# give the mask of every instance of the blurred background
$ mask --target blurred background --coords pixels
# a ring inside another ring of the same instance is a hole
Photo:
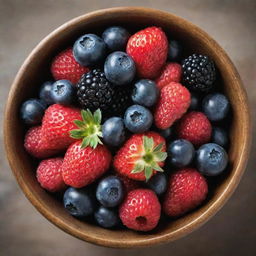
[[[251,105],[253,120],[255,124],[256,91],[255,87],[256,75],[256,0],[156,0],[132,0],[128,1],[114,0],[46,0],[42,1],[26,0],[0,0],[0,96],[1,126],[2,127],[4,107],[8,92],[15,75],[25,58],[42,38],[63,23],[77,16],[94,10],[116,6],[143,6],[156,8],[170,12],[189,20],[209,33],[227,52],[236,66],[246,87]],[[238,256],[256,255],[255,241],[256,237],[256,183],[255,164],[256,144],[253,143],[249,164],[240,184],[232,197],[219,213],[201,228],[188,236],[172,243],[152,248],[125,250],[111,249],[95,246],[79,240],[63,232],[50,223],[34,209],[22,193],[15,180],[8,165],[2,143],[0,144],[0,167],[0,256],[32,255],[41,256],[73,256],[88,255],[92,256],[105,255],[139,256],[144,255],[173,255],[177,256],[190,255],[198,255],[217,256],[226,255]],[[4,137],[1,133],[1,143]]]

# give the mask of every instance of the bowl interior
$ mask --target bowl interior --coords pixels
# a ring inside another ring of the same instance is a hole
[[[115,8],[100,11],[79,17],[56,30],[41,42],[31,54],[25,62],[18,74],[11,89],[6,109],[5,124],[5,141],[7,153],[12,169],[20,185],[27,196],[38,210],[51,221],[59,227],[77,237],[87,241],[107,246],[124,247],[144,246],[179,238],[198,227],[210,217],[216,213],[230,195],[236,186],[243,172],[248,154],[250,128],[247,101],[240,79],[234,67],[225,53],[208,35],[190,23],[176,16],[155,10],[140,8]],[[51,78],[49,70],[52,58],[59,52],[69,46],[81,35],[87,33],[96,33],[101,34],[104,29],[111,25],[122,25],[132,32],[148,26],[161,26],[169,37],[180,40],[186,50],[186,54],[197,52],[208,55],[215,61],[219,74],[217,84],[228,96],[231,102],[233,115],[230,121],[230,144],[229,157],[230,163],[227,172],[219,177],[209,179],[210,193],[206,202],[199,208],[181,218],[174,220],[165,221],[154,231],[146,234],[125,230],[106,230],[71,217],[64,209],[61,203],[40,187],[35,178],[35,167],[37,163],[24,151],[23,142],[25,129],[19,119],[19,108],[21,103],[28,98],[37,96],[37,91],[42,82]]]

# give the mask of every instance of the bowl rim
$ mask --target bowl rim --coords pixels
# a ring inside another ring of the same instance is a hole
[[[248,159],[251,146],[251,135],[252,131],[251,118],[247,94],[240,77],[234,65],[226,53],[213,38],[200,28],[188,21],[180,17],[170,13],[156,9],[141,7],[116,7],[112,8],[102,9],[84,14],[68,21],[57,28],[41,40],[28,56],[20,68],[11,86],[5,108],[4,119],[4,141],[6,154],[12,171],[21,189],[32,204],[44,217],[64,231],[82,240],[99,245],[118,248],[129,248],[149,246],[169,241],[173,241],[182,237],[198,228],[216,214],[219,210],[231,196],[238,184],[245,170]],[[13,150],[10,145],[11,137],[12,135],[8,128],[11,121],[10,116],[12,101],[14,97],[16,88],[18,83],[31,60],[34,54],[43,49],[48,40],[55,37],[64,30],[79,23],[83,20],[90,19],[95,17],[104,15],[107,11],[110,16],[113,13],[141,12],[146,13],[149,15],[161,15],[167,17],[171,17],[179,23],[182,23],[191,28],[199,35],[207,39],[212,46],[224,57],[232,72],[241,90],[241,94],[240,97],[244,100],[245,108],[244,118],[247,125],[245,137],[245,141],[240,150],[240,156],[236,170],[236,175],[232,176],[232,178],[220,195],[213,204],[195,219],[174,232],[161,235],[148,239],[142,239],[137,242],[133,240],[129,243],[115,240],[109,237],[105,237],[100,239],[90,234],[89,235],[68,225],[68,224],[56,217],[52,212],[45,208],[38,198],[32,193],[26,183],[21,177],[15,166],[15,161],[11,154]]]

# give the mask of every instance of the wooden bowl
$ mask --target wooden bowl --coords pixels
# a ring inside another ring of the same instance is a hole
[[[129,7],[121,7],[96,11],[76,18],[66,23],[54,31],[40,42],[24,62],[17,75],[12,85],[6,105],[4,129],[5,147],[11,168],[22,190],[34,206],[49,220],[54,224],[71,235],[86,241],[100,245],[111,247],[130,247],[147,246],[175,240],[193,231],[202,225],[220,209],[231,195],[238,184],[246,166],[251,142],[251,126],[247,96],[239,76],[233,64],[222,48],[206,33],[199,28],[184,19],[168,13],[153,9]],[[219,72],[219,83],[231,101],[233,115],[231,120],[230,131],[231,141],[229,153],[229,167],[225,174],[210,180],[210,193],[207,201],[199,208],[179,219],[166,221],[151,233],[139,233],[128,230],[107,230],[79,220],[74,218],[67,213],[61,203],[40,187],[36,180],[35,173],[36,164],[24,150],[23,143],[25,128],[19,118],[19,111],[21,103],[28,98],[37,95],[37,90],[41,83],[50,77],[49,64],[54,55],[72,43],[81,35],[89,32],[94,33],[101,32],[109,25],[123,25],[132,31],[154,25],[162,27],[170,36],[182,41],[188,53],[196,52],[208,55],[214,60]]]

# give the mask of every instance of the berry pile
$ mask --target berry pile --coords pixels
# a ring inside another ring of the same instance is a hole
[[[86,34],[77,39],[73,46],[66,49],[53,58],[50,69],[54,81],[47,81],[40,87],[37,98],[29,99],[22,104],[20,112],[21,119],[28,128],[24,141],[24,147],[29,154],[40,160],[36,173],[37,180],[43,188],[52,193],[62,193],[64,206],[69,214],[84,221],[92,221],[103,228],[127,228],[139,231],[150,231],[157,226],[162,214],[176,218],[183,215],[201,205],[207,196],[209,176],[215,176],[225,172],[228,162],[228,156],[226,152],[229,143],[228,132],[222,125],[230,110],[230,103],[226,96],[215,90],[216,68],[213,61],[207,56],[195,53],[190,56],[184,56],[183,48],[178,40],[168,39],[164,31],[157,27],[148,27],[132,35],[123,27],[108,27],[102,35]]]

